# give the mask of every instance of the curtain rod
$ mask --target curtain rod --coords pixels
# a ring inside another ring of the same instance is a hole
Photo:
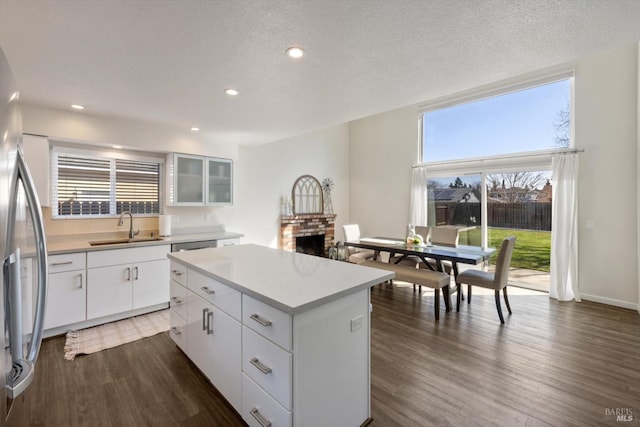
[[[572,149],[567,149],[549,150],[526,152],[521,154],[496,156],[489,158],[472,158],[448,161],[441,161],[426,163],[421,163],[413,165],[412,168],[416,168],[446,164],[453,164],[488,161],[501,160],[505,160],[529,157],[558,154],[579,153],[586,151],[583,149],[579,149],[576,148]]]

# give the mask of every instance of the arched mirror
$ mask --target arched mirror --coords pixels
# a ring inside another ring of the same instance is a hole
[[[302,175],[295,182],[292,189],[293,211],[294,215],[305,214],[323,214],[323,194],[320,182],[314,177],[310,175]]]

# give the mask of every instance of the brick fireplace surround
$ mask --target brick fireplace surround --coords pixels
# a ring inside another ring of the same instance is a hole
[[[280,235],[280,248],[289,251],[296,251],[296,237],[309,236],[321,234],[325,235],[324,244],[324,252],[327,253],[329,248],[334,245],[335,233],[335,214],[328,215],[322,214],[301,214],[290,216],[281,216]]]

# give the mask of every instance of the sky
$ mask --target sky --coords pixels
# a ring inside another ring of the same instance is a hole
[[[526,151],[534,151],[555,148],[557,132],[555,125],[560,111],[567,108],[570,96],[570,84],[568,79],[533,88],[425,113],[423,126],[424,162],[480,157]]]

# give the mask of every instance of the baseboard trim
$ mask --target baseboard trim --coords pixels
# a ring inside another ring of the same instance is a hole
[[[628,309],[635,310],[640,314],[640,304],[630,302],[597,296],[598,295],[581,294],[581,299],[594,302],[615,306]]]

